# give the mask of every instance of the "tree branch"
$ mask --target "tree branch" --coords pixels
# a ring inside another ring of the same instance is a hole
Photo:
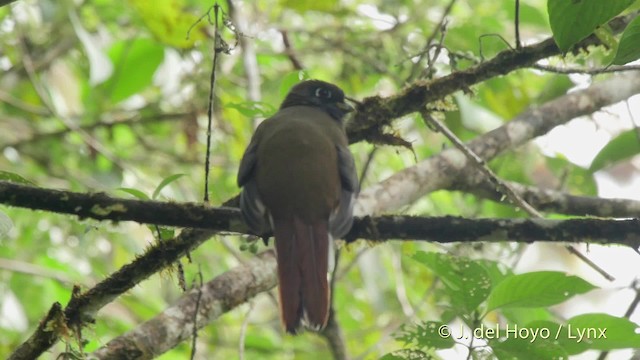
[[[602,108],[627,99],[640,92],[640,70],[617,75],[587,88],[564,95],[541,106],[524,112],[508,123],[469,142],[466,146],[486,161],[495,157],[505,150],[517,147],[574,118],[590,114]],[[434,156],[396,173],[388,178],[360,192],[354,211],[357,216],[377,214],[390,211],[412,203],[425,194],[437,190],[463,186],[468,188],[485,181],[485,177],[479,172],[472,174],[465,172],[471,165],[467,157],[457,149],[447,149]]]
[[[0,0],[0,7],[2,7],[6,5],[10,4],[16,1],[17,0]]]
[[[104,346],[94,352],[91,356],[100,359],[129,359],[131,354],[136,354],[136,359],[150,359],[169,350],[181,342],[191,337],[193,333],[194,323],[194,314],[197,309],[196,328],[201,329],[225,313],[254,297],[258,294],[271,289],[277,285],[275,254],[271,251],[267,251],[260,254],[241,265],[216,277],[199,288],[188,291],[174,304],[128,333],[113,339]],[[149,336],[149,334],[162,334],[162,336]]]
[[[360,238],[372,241],[400,240],[407,241],[425,241],[443,243],[484,241],[485,242],[502,242],[506,241],[531,243],[536,241],[557,242],[584,242],[604,244],[617,244],[626,245],[634,249],[640,249],[640,227],[640,219],[626,219],[622,220],[589,218],[557,220],[545,219],[491,219],[487,218],[473,219],[449,216],[441,217],[427,217],[387,215],[373,218],[358,219],[350,232],[346,237],[347,242]]]
[[[507,182],[508,186],[515,190],[523,198],[530,204],[541,211],[549,212],[568,215],[606,217],[611,218],[640,217],[640,201],[625,199],[608,199],[596,197],[571,195],[561,191],[548,189],[544,189],[513,182]],[[463,186],[459,188],[455,186],[450,190],[459,190],[475,194],[477,196],[499,202],[504,196],[486,182],[473,187],[469,187],[463,184],[454,184]]]
[[[390,125],[392,120],[414,112],[421,111],[426,104],[442,99],[460,90],[465,90],[474,85],[494,77],[505,75],[515,70],[531,66],[538,61],[553,56],[562,54],[552,37],[533,45],[523,47],[518,50],[505,50],[489,60],[467,69],[454,72],[449,75],[432,80],[416,81],[402,91],[387,98],[375,96],[364,99],[357,107],[356,116],[346,125],[351,143],[365,140],[375,143],[380,142],[380,129]],[[619,33],[638,15],[637,11],[627,15],[614,18],[608,24],[614,33]],[[594,34],[575,45],[574,49],[585,49],[589,46],[602,44]]]
[[[170,226],[199,228],[203,230],[187,230],[198,235],[194,244],[182,244],[181,236],[173,241],[160,242],[150,248],[140,260],[152,257],[156,262],[163,263],[159,269],[169,265],[189,249],[193,249],[208,236],[219,231],[245,233],[250,233],[242,221],[239,210],[231,207],[212,208],[194,203],[179,203],[113,198],[103,193],[85,194],[68,191],[52,190],[0,181],[0,203],[75,215],[84,218],[118,221],[130,220],[141,223]],[[357,218],[351,231],[345,238],[349,242],[360,238],[374,241],[399,240],[422,240],[439,242],[494,241],[532,242],[538,240],[545,241],[579,242],[613,243],[637,247],[635,237],[640,230],[633,228],[634,220],[625,221],[592,219],[539,220],[509,219],[467,219],[455,217],[420,217],[395,215],[387,216]],[[112,284],[104,287],[120,289],[124,286],[134,285],[144,278],[137,280],[127,280],[118,285]],[[611,202],[613,207],[624,200],[598,199],[599,207],[608,207],[606,202]],[[630,209],[640,209],[640,201],[626,200]],[[584,197],[582,202],[595,205],[596,199]],[[119,270],[110,277],[116,279],[123,275]],[[633,217],[638,213],[623,214],[618,216]],[[174,251],[181,253],[177,257]],[[98,304],[105,304],[110,300]]]
[[[188,227],[222,231],[247,232],[247,228],[242,221],[237,208],[221,207],[213,208],[197,203],[176,203],[151,200],[141,200],[116,198],[103,193],[79,193],[70,191],[46,189],[4,181],[0,181],[0,203],[36,210],[43,210],[63,214],[77,215],[80,219],[89,218],[98,220],[125,221],[135,221],[140,223],[180,227]]]
[[[92,354],[99,359],[117,359],[124,358],[124,354],[139,354],[139,358],[151,358],[165,352],[191,336],[195,309],[199,309],[195,327],[200,329],[223,314],[260,293],[275,287],[277,280],[275,274],[276,265],[274,253],[269,251],[259,255],[240,266],[219,276],[198,289],[193,289],[184,295],[173,305],[158,315],[129,332],[112,340],[106,345]],[[400,229],[405,232],[399,235],[404,239],[420,236],[425,230],[432,235],[431,241],[446,242],[479,240],[493,242],[517,239],[527,242],[537,241],[542,239],[566,241],[565,233],[573,233],[580,237],[575,241],[590,241],[606,243],[616,242],[637,248],[640,244],[640,220],[620,220],[574,219],[565,221],[517,219],[507,220],[478,219],[474,220],[450,217],[432,219],[414,217],[386,216],[370,221],[357,221],[354,227],[375,235],[379,239],[386,238],[390,232],[396,238]],[[334,334],[323,334],[331,340],[341,339]],[[339,346],[332,346],[332,351],[345,350]],[[334,354],[336,358],[343,358],[344,353]],[[200,295],[200,304],[196,307],[196,301]],[[339,331],[339,328],[331,327],[332,331]],[[30,357],[17,357],[14,359],[26,359]],[[148,334],[161,334],[161,336],[152,336]]]
[[[68,332],[66,326],[64,316],[60,302],[55,302],[45,316],[40,322],[37,329],[27,341],[26,341],[9,356],[8,360],[35,359],[43,352],[54,344],[60,335]],[[48,336],[48,334],[55,334],[55,336]]]
[[[72,297],[64,310],[64,327],[53,328],[42,325],[49,321],[46,316],[40,323],[41,324],[29,340],[19,346],[9,359],[16,360],[26,360],[35,359],[55,343],[62,336],[67,336],[68,328],[79,330],[86,322],[91,323],[97,311],[120,295],[126,292],[143,280],[155,273],[169,266],[188,252],[194,249],[212,236],[214,232],[198,230],[186,230],[174,239],[157,243],[141,256],[136,258],[133,262],[124,266],[94,287],[83,293],[78,288],[74,288]]]

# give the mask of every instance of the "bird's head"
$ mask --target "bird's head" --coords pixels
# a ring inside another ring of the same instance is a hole
[[[310,106],[320,108],[326,112],[333,118],[338,121],[342,120],[346,114],[354,110],[350,105],[345,102],[345,96],[343,91],[338,87],[332,84],[318,80],[308,80],[297,84],[290,90],[280,108],[281,109],[293,106]]]

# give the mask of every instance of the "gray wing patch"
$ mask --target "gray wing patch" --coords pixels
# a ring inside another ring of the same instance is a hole
[[[257,159],[257,153],[256,155],[257,148],[257,144],[252,139],[243,156],[240,165],[237,177],[237,183],[239,187],[242,187],[253,175]]]
[[[355,164],[353,157],[351,153],[347,147],[338,145],[336,146],[338,158],[338,164],[339,172],[343,189],[347,190],[353,193],[359,193],[359,184]]]
[[[252,141],[246,150],[241,161],[236,183],[243,188],[240,195],[240,207],[243,219],[252,231],[260,235],[267,233],[271,230],[270,222],[268,218],[268,214],[258,192],[254,175],[257,157],[256,150],[258,144]]]
[[[258,193],[255,180],[251,177],[244,185],[240,197],[240,207],[242,216],[245,222],[249,227],[253,231],[258,235],[262,235],[271,231],[271,226],[268,213]]]
[[[340,176],[342,188],[339,207],[331,215],[329,221],[330,232],[335,239],[341,238],[348,233],[353,223],[353,208],[356,195],[359,191],[359,184],[353,156],[347,147],[338,145],[337,148],[339,174]]]

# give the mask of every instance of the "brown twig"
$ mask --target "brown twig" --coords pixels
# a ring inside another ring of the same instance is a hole
[[[566,68],[556,67],[547,65],[537,64],[533,64],[532,68],[544,71],[561,74],[583,74],[594,75],[608,73],[613,73],[627,71],[635,71],[640,70],[640,65],[607,66],[607,67],[587,69],[589,68]]]
[[[294,49],[293,48],[289,39],[288,31],[284,30],[280,30],[284,47],[285,47],[285,53],[289,59],[294,69],[299,70],[303,70],[304,66],[303,65],[298,58]]]
[[[515,191],[498,177],[487,165],[485,161],[476,154],[453,134],[447,127],[438,120],[431,116],[425,109],[421,113],[423,120],[429,125],[433,127],[439,132],[443,134],[459,150],[471,161],[475,168],[481,172],[488,181],[490,181],[497,191],[505,196],[514,205],[522,209],[528,214],[535,218],[540,219],[544,218],[541,213],[527,202]],[[571,253],[576,256],[589,266],[599,273],[609,281],[613,281],[616,279],[572,246],[566,244],[565,248]]]
[[[375,142],[382,129],[389,125],[393,120],[408,114],[421,111],[428,103],[443,99],[447,96],[493,77],[507,74],[518,69],[532,66],[542,59],[561,54],[560,50],[553,39],[550,38],[536,44],[522,47],[520,51],[506,50],[498,54],[493,58],[470,68],[454,72],[449,75],[429,81],[417,81],[395,95],[385,98],[376,96],[365,98],[357,108],[356,115],[347,125],[350,142],[354,143],[364,140]],[[635,18],[637,12],[612,19],[608,24],[614,33],[621,32],[631,20]],[[575,49],[602,44],[593,34],[579,43]]]
[[[514,18],[515,40],[515,49],[519,51],[522,47],[522,45],[520,37],[520,2],[521,1],[517,0],[515,2],[515,14]]]
[[[412,66],[410,74],[406,80],[407,83],[414,79],[420,65],[426,54],[428,56],[430,50],[437,35],[441,33],[439,44],[437,48],[437,53],[433,57],[427,56],[428,64],[428,66],[421,72],[423,73],[428,72],[437,58],[440,51],[444,36],[444,32],[446,20],[457,0],[450,0],[448,4],[445,8],[440,19],[425,42],[425,45],[422,51],[418,54],[418,58]]]
[[[214,52],[211,71],[207,113],[208,120],[207,123],[205,165],[204,173],[205,172],[203,201],[208,204],[209,200],[209,180],[210,164],[211,144],[212,128],[214,108],[214,99],[216,76],[216,72],[219,56],[219,54],[223,52],[225,48],[223,45],[224,42],[220,34],[219,25],[219,15],[220,7],[216,2],[213,7],[214,13]]]

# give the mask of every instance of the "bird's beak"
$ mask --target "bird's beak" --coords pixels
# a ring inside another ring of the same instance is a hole
[[[345,113],[348,113],[354,111],[354,108],[350,105],[345,102],[340,102],[335,105],[339,108],[337,109],[339,109]]]

